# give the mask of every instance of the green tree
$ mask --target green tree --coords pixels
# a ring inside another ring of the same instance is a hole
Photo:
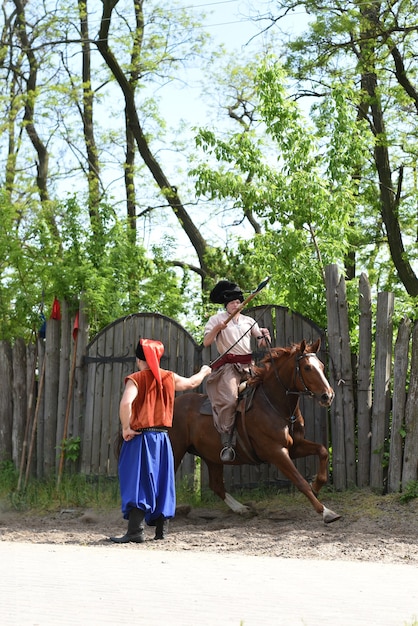
[[[415,56],[418,28],[415,17],[415,5],[410,2],[349,2],[341,4],[326,0],[320,3],[313,1],[293,3],[292,9],[306,10],[310,19],[307,31],[288,44],[286,67],[299,86],[298,96],[309,96],[320,102],[337,82],[341,84],[350,83],[357,87],[350,100],[360,123],[366,121],[370,130],[369,139],[370,166],[364,171],[358,170],[356,176],[364,179],[363,211],[353,216],[369,235],[368,245],[361,247],[357,256],[358,262],[371,268],[374,262],[380,266],[374,274],[380,289],[396,289],[401,284],[410,296],[418,296],[417,253],[417,217],[416,148],[418,100],[417,75]],[[289,4],[275,1],[275,25],[283,18],[289,9]]]
[[[321,134],[321,124],[316,128],[305,119],[299,107],[289,96],[286,86],[286,74],[277,60],[271,59],[261,65],[255,80],[257,102],[255,115],[265,130],[264,135],[247,129],[221,138],[208,129],[202,129],[197,138],[197,144],[205,153],[204,162],[192,171],[197,178],[197,192],[211,199],[229,199],[245,214],[248,207],[257,217],[262,229],[249,241],[241,241],[236,252],[229,253],[230,266],[235,268],[236,276],[246,276],[245,268],[251,258],[251,265],[274,277],[271,287],[277,300],[325,325],[324,266],[329,263],[341,264],[350,246],[353,219],[359,199],[358,181],[352,179],[352,164],[359,166],[367,163],[365,136],[369,132],[365,124],[358,124],[352,108],[348,104],[353,89],[349,85],[336,87],[326,100],[327,134]]]

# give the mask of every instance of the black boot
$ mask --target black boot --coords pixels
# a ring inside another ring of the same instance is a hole
[[[156,530],[154,540],[164,540],[165,538],[166,532],[167,534],[169,520],[162,515],[160,515],[158,519],[156,521]]]
[[[235,457],[235,452],[234,447],[235,443],[233,433],[230,434],[226,433],[222,433],[221,436],[222,448],[220,454],[220,458],[222,462],[230,462],[234,461]]]
[[[142,543],[145,541],[144,532],[144,521],[145,513],[142,509],[134,508],[129,512],[128,527],[127,533],[123,536],[118,538],[116,537],[110,537],[110,540],[116,543],[127,543],[131,542],[138,543]]]

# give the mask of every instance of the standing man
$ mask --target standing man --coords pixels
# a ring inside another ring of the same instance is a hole
[[[242,292],[236,283],[225,280],[220,280],[210,293],[211,302],[225,305],[225,310],[210,317],[205,327],[203,343],[205,347],[210,346],[215,340],[218,352],[225,355],[213,364],[211,374],[206,381],[206,390],[212,405],[215,426],[221,436],[222,448],[220,456],[222,461],[233,461],[235,457],[235,436],[233,431],[235,422],[239,383],[248,376],[250,365],[253,360],[251,349],[251,336],[256,337],[260,347],[271,341],[268,329],[259,327],[254,319],[240,313],[240,307],[244,299]],[[232,320],[227,321],[232,314]]]
[[[122,428],[123,443],[120,454],[118,467],[123,517],[128,520],[127,533],[121,537],[109,537],[115,543],[144,543],[144,521],[151,526],[156,526],[155,540],[164,539],[169,519],[175,516],[176,503],[174,461],[172,449],[168,434],[168,428],[172,426],[175,391],[190,390],[198,386],[211,371],[210,366],[204,365],[198,373],[187,379],[171,371],[160,369],[160,361],[165,349],[161,342],[150,339],[140,339],[136,349],[136,360],[138,371],[127,376],[125,380],[126,385],[120,404],[119,415]]]

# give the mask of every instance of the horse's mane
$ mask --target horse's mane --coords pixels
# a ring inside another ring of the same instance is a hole
[[[252,374],[247,383],[247,385],[257,386],[263,382],[271,367],[273,361],[278,361],[285,357],[291,356],[300,351],[301,343],[294,343],[287,347],[274,347],[270,349],[262,359],[259,366],[252,366]]]

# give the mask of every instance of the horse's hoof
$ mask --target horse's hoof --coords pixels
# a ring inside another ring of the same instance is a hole
[[[341,518],[341,515],[338,514],[329,509],[327,509],[324,505],[323,514],[323,520],[325,524],[329,524]]]

